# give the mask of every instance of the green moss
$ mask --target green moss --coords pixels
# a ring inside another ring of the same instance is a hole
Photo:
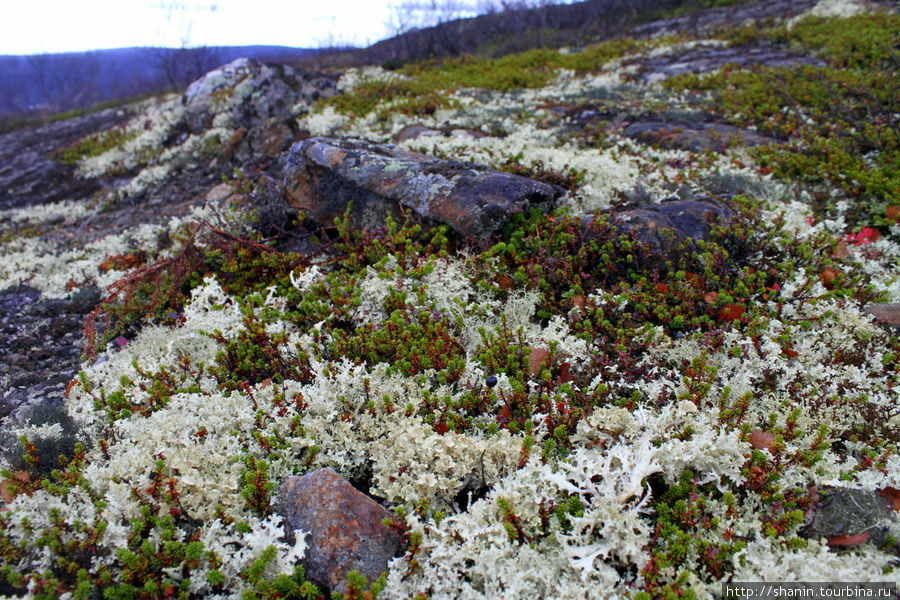
[[[681,474],[678,482],[667,488],[653,503],[656,524],[653,541],[648,547],[651,557],[649,563],[641,570],[645,580],[645,592],[652,598],[666,598],[673,594],[680,598],[696,596],[688,583],[688,577],[692,571],[702,579],[717,580],[728,578],[734,567],[732,557],[746,547],[745,541],[736,539],[731,528],[736,519],[736,513],[719,514],[712,503],[722,498],[714,486],[701,486],[696,483],[693,472],[687,470]]]
[[[114,148],[119,147],[129,140],[138,136],[138,130],[129,131],[123,127],[116,127],[82,139],[56,153],[55,158],[63,164],[70,165],[76,165],[85,157],[98,156]]]
[[[461,375],[465,364],[465,352],[457,337],[455,325],[436,311],[414,310],[404,305],[393,304],[390,294],[385,304],[390,313],[389,319],[378,325],[368,325],[358,328],[352,333],[335,332],[336,336],[331,348],[333,354],[372,365],[383,362],[391,365],[391,369],[408,376],[434,368],[440,381],[446,383],[455,383]]]
[[[783,144],[759,147],[752,151],[765,171],[772,171],[778,177],[809,183],[828,183],[859,199],[851,216],[858,226],[882,225],[884,234],[889,232],[884,216],[885,206],[900,202],[900,145],[896,117],[899,111],[900,85],[896,76],[896,40],[900,38],[900,16],[890,13],[860,15],[843,20],[806,18],[790,30],[783,28],[761,31],[754,34],[778,43],[802,46],[826,60],[828,66],[754,67],[749,69],[732,66],[708,75],[682,75],[663,82],[668,89],[710,92],[701,102],[704,108],[739,126],[751,126],[784,140]],[[825,213],[832,207],[827,204],[814,208]]]
[[[448,93],[460,88],[476,88],[500,91],[544,87],[562,69],[570,69],[579,73],[596,72],[607,61],[646,46],[649,42],[641,42],[625,37],[590,46],[578,53],[564,54],[552,49],[536,49],[495,59],[480,58],[469,55],[440,61],[431,60],[404,66],[398,72],[404,78],[387,81],[368,81],[355,87],[352,94],[340,94],[323,101],[324,105],[333,106],[338,112],[360,116],[373,112],[383,103],[391,103],[383,109],[385,115],[390,112],[412,115],[433,114],[437,109],[452,106]]]
[[[260,315],[250,306],[242,306],[243,327],[233,339],[224,338],[221,331],[212,332],[210,336],[221,344],[223,349],[216,354],[216,365],[210,367],[209,371],[217,380],[221,389],[227,393],[252,386],[267,380],[279,384],[286,380],[310,382],[312,375],[306,353],[299,347],[292,348],[287,345],[287,335],[283,333],[270,333],[266,325],[274,321],[275,315],[267,315],[264,310]]]

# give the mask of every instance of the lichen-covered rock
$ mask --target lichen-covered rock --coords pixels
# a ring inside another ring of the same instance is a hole
[[[566,193],[562,188],[468,163],[442,160],[431,156],[401,150],[392,145],[378,145],[362,140],[350,139],[312,138],[294,145],[291,149],[284,175],[283,190],[286,200],[319,224],[330,225],[353,203],[351,218],[353,226],[364,229],[382,226],[385,217],[407,208],[428,219],[449,225],[461,235],[485,238],[494,232],[514,214],[533,206],[549,209]]]
[[[320,98],[330,96],[337,92],[335,79],[321,74],[308,72],[283,65],[263,64],[248,58],[241,58],[208,73],[190,85],[184,94],[185,116],[190,131],[196,133],[211,127],[216,116],[223,108],[228,107],[236,125],[250,129],[274,118],[283,118],[300,111],[297,106],[311,103]]]
[[[355,569],[371,581],[387,570],[389,561],[402,547],[402,537],[398,530],[389,528],[382,523],[385,518],[393,519],[391,513],[370,498],[353,488],[345,479],[329,468],[322,468],[305,475],[288,477],[282,485],[279,496],[280,510],[290,531],[299,529],[306,533],[307,552],[303,561],[309,579],[334,591],[345,592],[348,572]]]

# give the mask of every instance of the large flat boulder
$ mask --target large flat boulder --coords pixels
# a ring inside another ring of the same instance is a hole
[[[643,121],[629,124],[622,132],[625,136],[647,144],[657,145],[667,149],[686,150],[693,152],[700,152],[708,150],[722,153],[732,147],[745,147],[777,143],[776,139],[761,135],[755,132],[720,123],[698,123],[687,125],[657,121]]]
[[[394,216],[408,209],[427,219],[448,225],[461,235],[485,238],[502,226],[513,215],[534,206],[549,210],[565,193],[565,189],[519,176],[468,163],[442,160],[432,156],[404,151],[392,145],[380,145],[357,139],[319,138],[308,139],[292,145],[284,172],[283,191],[286,201],[320,225],[332,225],[336,217],[342,217],[352,201],[351,223],[355,228],[366,229],[382,227],[387,214]]]

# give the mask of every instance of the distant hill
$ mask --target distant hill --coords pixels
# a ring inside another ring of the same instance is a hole
[[[712,8],[748,4],[755,0],[585,0],[568,4],[541,3],[536,6],[510,1],[508,10],[495,10],[479,16],[445,21],[431,27],[411,30],[361,49],[355,49],[321,58],[320,64],[342,67],[376,64],[391,68],[419,60],[447,58],[466,54],[494,58],[535,48],[558,48],[564,46],[580,46],[628,34],[631,28],[658,19],[696,13]]]
[[[318,49],[255,45],[254,46],[210,47],[187,49],[138,47],[69,53],[27,55],[22,56],[0,55],[0,114],[49,113],[88,107],[107,100],[133,97],[166,89],[179,89],[211,69],[243,56],[269,62],[287,62],[309,59],[325,51]]]

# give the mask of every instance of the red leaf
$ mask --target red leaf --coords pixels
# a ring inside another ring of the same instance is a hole
[[[740,318],[743,314],[745,310],[744,307],[733,304],[728,304],[720,310],[717,316],[720,321],[729,322]]]
[[[448,430],[446,423],[441,418],[433,427],[434,431],[440,435],[444,435]]]
[[[4,479],[0,484],[0,497],[7,504],[13,501],[18,494],[17,492],[13,492],[11,488],[14,481],[9,479]],[[22,483],[26,484],[30,483],[30,474],[26,471],[18,471],[13,474],[14,479]]]
[[[864,533],[850,535],[834,536],[827,538],[827,544],[830,546],[834,546],[843,547],[857,545],[866,542],[870,537],[869,532],[862,532]]]
[[[547,349],[533,348],[529,358],[529,375],[534,376],[540,373],[542,365],[549,359],[550,354]]]
[[[508,405],[504,405],[497,416],[497,420],[500,425],[505,425],[512,417],[512,415]]]
[[[887,207],[885,211],[885,215],[886,219],[896,222],[900,222],[900,206],[892,205]]]
[[[559,375],[557,379],[557,383],[560,384],[568,382],[574,380],[574,376],[570,372],[570,366],[568,362],[563,362],[560,367],[560,371]]]
[[[848,253],[846,241],[840,240],[832,251],[831,254],[832,257],[844,258],[849,256],[849,251]]]
[[[900,511],[900,490],[892,487],[887,487],[879,491],[880,495],[889,501],[892,509],[896,511]]]
[[[706,287],[705,281],[703,277],[695,273],[689,272],[685,274],[685,280],[692,286],[699,291],[703,291]]]
[[[826,267],[818,276],[822,282],[824,286],[828,289],[832,288],[835,280],[841,275],[842,275],[841,271],[832,267]]]
[[[774,434],[757,429],[750,432],[748,439],[751,446],[756,449],[765,449],[773,451],[775,447],[776,439]]]

